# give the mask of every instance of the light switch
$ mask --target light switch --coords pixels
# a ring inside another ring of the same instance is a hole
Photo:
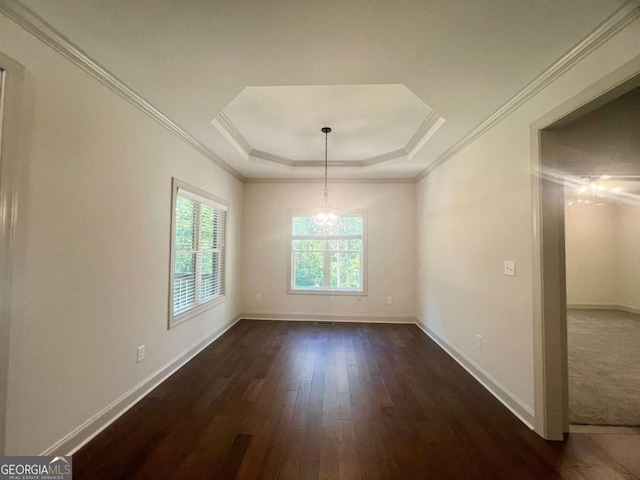
[[[505,260],[504,263],[504,275],[511,276],[515,276],[515,261],[511,261]]]
[[[146,347],[145,345],[141,345],[137,347],[137,352],[136,350],[137,355],[137,359],[136,357],[137,363],[138,363],[144,360],[145,356],[145,351]]]

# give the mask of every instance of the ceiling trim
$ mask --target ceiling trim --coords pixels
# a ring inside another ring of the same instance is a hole
[[[84,52],[33,12],[17,0],[1,0],[0,5],[0,12],[77,66],[166,128],[215,164],[239,180],[245,182],[245,177],[227,163],[201,142],[160,111],[111,73],[95,61]]]
[[[596,49],[628,25],[640,17],[640,2],[636,0],[629,0],[615,11],[593,30],[501,107],[453,146],[446,151],[414,178],[419,182],[502,120],[546,87],[592,51]]]
[[[252,157],[263,160],[280,164],[290,167],[295,166],[293,161],[287,158],[259,150],[253,149],[250,145],[247,154],[249,158]]]
[[[330,184],[415,184],[416,182],[415,177],[409,177],[407,178],[330,178]],[[280,184],[284,183],[289,184],[298,184],[302,183],[307,184],[321,184],[325,181],[320,178],[259,178],[247,178],[244,183],[249,184]]]
[[[263,151],[252,149],[249,153],[249,160],[258,159],[281,164],[290,167],[295,167],[299,168],[304,167],[324,167],[326,163],[322,160],[314,160],[296,161]],[[328,160],[327,162],[328,166],[339,167],[362,167],[362,162],[358,161],[336,160]]]
[[[365,168],[369,166],[388,161],[402,159],[411,160],[415,155],[444,123],[445,119],[432,109],[405,147],[370,158],[361,160],[338,160],[328,161],[329,166],[338,167]],[[325,162],[321,160],[295,160],[260,150],[254,149],[227,115],[222,111],[210,122],[244,158],[249,161],[257,159],[271,162],[294,168],[324,167]]]
[[[358,162],[359,164],[358,166],[364,167],[388,161],[393,160],[399,159],[408,155],[406,149],[399,149],[394,151],[383,154],[367,159]]]
[[[0,5],[0,12],[83,70],[166,128],[208,159],[240,181],[250,183],[270,182],[274,180],[269,178],[247,178],[222,159],[211,150],[121,81],[33,12],[17,0],[1,0]],[[506,117],[568,70],[575,64],[631,23],[640,17],[640,2],[636,0],[628,0],[597,27],[501,107],[453,146],[441,155],[419,174],[409,180],[401,179],[401,183],[412,183],[419,182]],[[364,180],[372,180],[378,183],[382,183],[380,179],[353,179],[354,184]],[[307,179],[291,179],[292,182],[303,182]],[[349,162],[349,166],[355,166],[355,162]],[[281,183],[284,179],[275,179]],[[399,179],[387,179],[393,182]]]
[[[425,144],[437,130],[446,121],[434,111],[432,111],[423,122],[405,147],[405,151],[410,161],[415,155]]]
[[[225,137],[246,159],[252,148],[228,117],[221,111],[211,122],[216,129],[225,136]]]

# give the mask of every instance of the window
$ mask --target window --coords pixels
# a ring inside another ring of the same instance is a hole
[[[362,213],[340,216],[332,228],[328,228],[319,223],[313,215],[304,215],[292,214],[291,219],[290,293],[321,293],[366,295],[365,262],[365,217]]]
[[[170,289],[170,328],[192,317],[196,314],[216,304],[215,300],[223,300],[225,293],[225,238],[227,207],[222,201],[208,194],[174,179],[173,194],[171,282]]]

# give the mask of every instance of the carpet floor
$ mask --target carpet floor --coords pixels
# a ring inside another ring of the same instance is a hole
[[[568,310],[569,411],[571,424],[640,426],[640,315],[612,310],[576,310]]]

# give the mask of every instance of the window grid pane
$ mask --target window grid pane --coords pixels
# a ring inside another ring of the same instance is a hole
[[[175,255],[174,278],[174,312],[182,311],[188,308],[196,302],[196,292],[195,288],[196,282],[196,254],[190,253],[178,253]]]
[[[176,232],[175,241],[176,249],[181,250],[186,250],[194,248],[194,227],[196,215],[195,214],[195,204],[192,200],[178,196],[176,203]]]
[[[294,286],[301,288],[322,288],[324,285],[324,252],[296,252],[294,258],[294,271],[295,271]]]
[[[331,256],[331,288],[350,289],[359,289],[361,284],[361,275],[360,254],[351,252],[334,252]]]

